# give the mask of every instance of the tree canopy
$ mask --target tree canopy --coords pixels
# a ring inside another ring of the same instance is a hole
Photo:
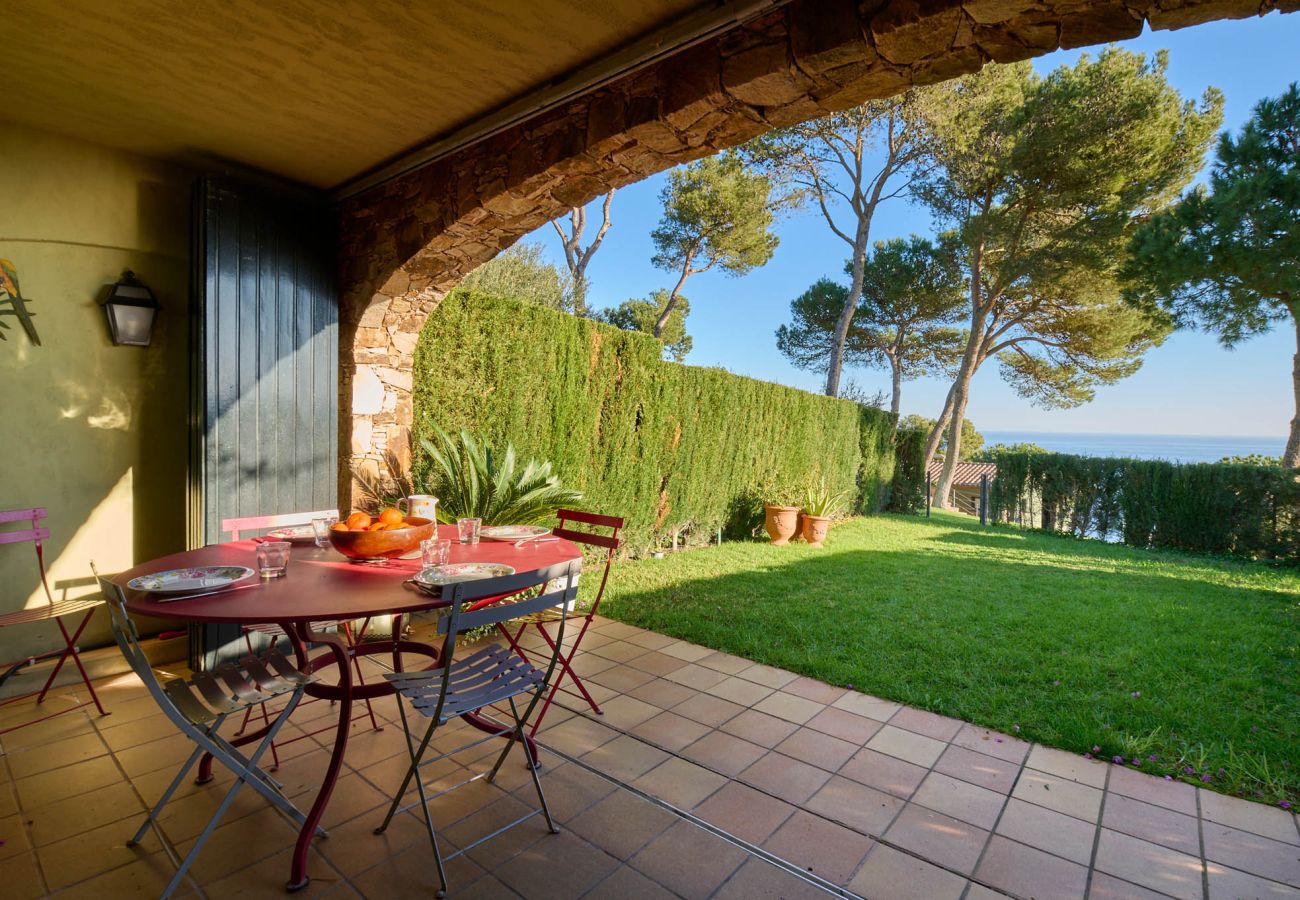
[[[779,240],[771,231],[774,219],[769,178],[747,169],[737,155],[724,153],[672,170],[660,195],[664,213],[651,235],[656,251],[651,261],[659,268],[680,273],[656,321],[653,333],[660,337],[678,301],[685,281],[691,276],[717,268],[737,277],[769,261]]]
[[[1289,319],[1300,347],[1300,88],[1294,82],[1279,98],[1261,100],[1239,135],[1221,134],[1208,186],[1198,186],[1171,207],[1153,215],[1133,236],[1125,269],[1129,300],[1152,315],[1178,326],[1197,326],[1216,334],[1225,347],[1232,347]],[[1283,459],[1288,466],[1300,467],[1300,348],[1291,375],[1297,410]]]
[[[961,439],[957,457],[962,460],[971,460],[976,458],[985,444],[985,439],[970,419],[963,419]],[[937,421],[917,414],[910,414],[899,419],[898,431],[918,431],[928,433],[934,429]],[[939,445],[938,451],[946,454],[948,447],[946,436]]]
[[[567,274],[543,259],[544,248],[539,242],[516,243],[463,278],[458,287],[482,294],[531,303],[567,312],[573,312],[573,281]]]
[[[626,300],[616,307],[609,308],[598,313],[594,318],[628,331],[638,331],[653,335],[655,325],[668,301],[668,290],[657,289],[649,300],[635,298]],[[673,309],[662,328],[658,338],[664,346],[665,357],[677,362],[683,362],[694,344],[686,330],[686,320],[690,310],[689,299],[679,294]]]
[[[1195,175],[1221,118],[1222,96],[1210,89],[1199,104],[1184,100],[1165,78],[1166,56],[1147,57],[1113,47],[1039,78],[1028,63],[991,67],[940,86],[946,97],[928,107],[935,136],[934,167],[918,184],[916,194],[951,228],[960,247],[968,288],[969,335],[947,405],[949,440],[960,448],[960,433],[973,375],[987,359],[997,358],[1004,378],[1019,394],[1044,407],[1071,407],[1091,400],[1097,387],[1129,376],[1140,366],[1143,353],[1163,340],[1169,328],[1123,302],[1118,265],[1135,224],[1171,202]],[[945,500],[957,454],[949,453],[937,492],[941,504]]]

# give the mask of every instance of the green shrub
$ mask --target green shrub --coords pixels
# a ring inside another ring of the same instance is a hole
[[[892,449],[893,463],[893,474],[888,483],[889,488],[884,507],[894,512],[915,513],[924,507],[926,499],[926,483],[924,463],[924,456],[927,432],[917,429],[900,429],[895,436]]]
[[[1300,561],[1300,485],[1293,470],[1254,464],[1202,463],[1177,464],[1166,461],[1092,457],[1036,452],[1000,452],[992,455],[999,469],[991,488],[990,505],[993,516],[1016,524],[1114,540],[1140,547],[1161,547],[1255,558]]]
[[[416,350],[413,389],[413,470],[418,481],[429,476],[432,463],[418,441],[434,436],[434,427],[471,430],[488,446],[514,445],[520,457],[548,459],[565,486],[583,492],[585,508],[626,517],[628,546],[633,551],[661,545],[673,530],[706,541],[722,526],[733,536],[745,535],[761,524],[761,502],[783,494],[796,498],[806,485],[821,478],[832,491],[851,490],[856,510],[876,511],[887,496],[894,466],[888,447],[892,417],[887,413],[714,369],[663,362],[660,344],[651,337],[509,300],[453,291],[423,328]]]

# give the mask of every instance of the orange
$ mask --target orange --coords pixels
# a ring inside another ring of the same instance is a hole
[[[336,531],[349,531],[348,525],[344,522],[339,522],[331,525],[331,530]]]
[[[379,520],[391,528],[397,528],[402,526],[404,522],[404,516],[400,511],[394,508],[386,508],[379,515]]]
[[[350,529],[363,530],[369,527],[372,521],[371,516],[364,512],[360,511],[355,511],[348,516],[346,523]]]
[[[381,521],[377,521],[368,526],[368,531],[378,531],[387,530],[390,526],[386,523]]]

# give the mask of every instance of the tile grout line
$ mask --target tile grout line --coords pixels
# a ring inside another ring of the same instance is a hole
[[[1206,849],[1204,832],[1205,828],[1202,805],[1202,793],[1200,789],[1195,789],[1194,794],[1196,802],[1196,813],[1199,851],[1201,867],[1202,897],[1209,898],[1208,861],[1206,855]]]
[[[1014,792],[1023,774],[1028,767],[1028,759],[1035,745],[1030,743],[1020,764],[1009,790],[1004,796],[999,812],[993,823],[988,830],[988,835],[972,869],[972,876],[979,868],[987,854],[990,846],[1005,813]],[[970,882],[975,883],[973,877]],[[970,893],[968,887],[966,893]]]
[[[1114,766],[1107,765],[1102,790],[1102,795],[1094,831],[1093,845],[1090,854],[1085,886],[1085,897],[1090,894],[1096,866],[1107,800],[1110,794],[1109,785]]]

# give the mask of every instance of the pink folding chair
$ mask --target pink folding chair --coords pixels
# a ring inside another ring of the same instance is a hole
[[[0,531],[0,544],[33,543],[42,587],[48,604],[0,614],[0,628],[54,619],[62,635],[64,647],[26,656],[5,666],[5,670],[0,676],[0,685],[23,668],[38,660],[58,656],[58,660],[40,691],[33,691],[0,702],[0,707],[36,696],[38,704],[42,703],[66,661],[72,659],[91,698],[69,708],[0,730],[0,735],[94,703],[101,716],[109,714],[102,706],[79,655],[77,642],[98,607],[105,602],[99,594],[78,599],[55,601],[49,588],[44,560],[43,541],[51,535],[49,529],[40,522],[49,515],[46,508],[25,508],[0,511],[0,524],[22,522],[30,526],[18,530]],[[83,614],[71,633],[63,618]]]
[[[556,652],[557,671],[543,704],[530,728],[530,736],[535,735],[557,693],[561,691],[584,700],[596,714],[604,714],[572,667],[572,662],[579,649],[582,639],[595,617],[607,583],[613,558],[621,543],[619,533],[625,522],[624,518],[566,509],[557,510],[558,525],[552,532],[555,536],[606,551],[602,577],[592,605],[585,613],[574,612],[568,616],[568,620],[583,619],[582,624],[567,652]],[[563,620],[564,616],[559,609],[544,609],[495,626],[514,651],[526,662],[532,662],[519,642],[528,628],[535,628],[552,652],[556,651],[555,640],[547,627]],[[608,535],[570,528],[572,522],[611,530]],[[577,691],[563,686],[566,675]],[[509,629],[518,625],[518,629],[513,635]]]
[[[221,530],[229,534],[232,541],[239,541],[241,532],[257,532],[279,527],[309,524],[315,518],[338,517],[338,509],[310,512],[228,518],[221,521]],[[249,654],[256,655],[252,635],[256,633],[266,636],[273,645],[286,634],[279,626],[267,623],[240,626]],[[369,625],[370,619],[363,620],[359,630],[354,630],[352,622],[344,620],[312,623],[314,629],[319,630],[335,627],[342,633],[349,648],[354,647]],[[270,747],[273,759],[272,771],[279,768],[278,747],[332,729],[334,725],[326,725],[320,729],[282,741],[272,743]],[[353,718],[354,722],[368,717],[374,731],[383,730],[376,717],[370,701],[367,697],[364,701],[365,711],[359,711]],[[365,684],[359,658],[354,654],[351,659],[358,684]],[[243,734],[247,729],[254,707],[247,707],[237,735]],[[264,703],[257,705],[264,725],[270,726],[272,718]],[[318,701],[309,698],[304,705]]]

